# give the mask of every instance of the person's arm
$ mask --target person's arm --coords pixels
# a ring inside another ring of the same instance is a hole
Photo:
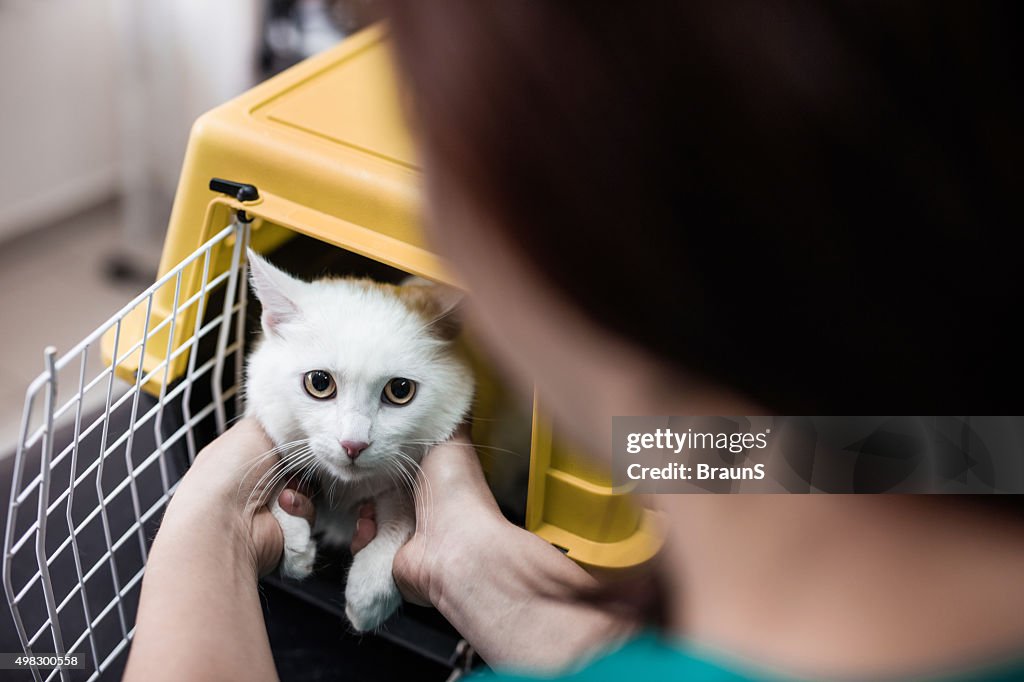
[[[552,672],[577,662],[636,631],[636,623],[625,620],[606,606],[579,601],[579,595],[596,585],[591,576],[557,549],[535,535],[512,524],[502,516],[485,481],[475,452],[465,437],[457,436],[452,442],[437,446],[424,459],[422,492],[417,501],[417,532],[394,560],[394,577],[408,600],[434,605],[491,666]],[[374,534],[372,516],[361,522],[352,547],[356,551]]]
[[[254,421],[244,419],[199,454],[171,500],[153,544],[142,585],[135,635],[123,680],[275,680],[276,674],[259,600],[257,578],[277,565],[284,545],[281,530],[266,508],[265,491],[254,489],[257,481],[277,460],[277,456],[264,456],[273,445]],[[291,489],[280,495],[282,508],[311,520],[314,508],[308,499]]]

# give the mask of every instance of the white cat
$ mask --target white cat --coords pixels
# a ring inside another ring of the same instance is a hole
[[[282,461],[274,470],[279,485],[286,469],[317,477],[320,482],[315,529],[272,503],[272,511],[284,531],[285,548],[280,570],[288,577],[303,578],[311,573],[316,553],[315,533],[326,545],[347,546],[351,540],[360,503],[372,498],[376,506],[377,535],[353,560],[345,590],[347,618],[358,632],[379,627],[394,611],[402,600],[392,576],[392,558],[415,530],[415,514],[408,484],[429,443],[445,441],[468,413],[475,385],[468,365],[456,350],[452,341],[457,331],[452,313],[458,298],[454,290],[419,279],[402,286],[385,285],[362,279],[325,279],[306,283],[280,271],[250,251],[249,256],[252,286],[262,305],[263,337],[247,361],[246,413],[258,420],[281,451]]]

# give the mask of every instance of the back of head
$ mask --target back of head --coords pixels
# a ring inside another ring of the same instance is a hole
[[[666,362],[732,388],[777,414],[943,413],[1010,414],[1024,405],[1017,315],[1023,286],[1017,265],[1024,242],[1016,207],[1024,147],[1018,5],[918,3],[660,3],[633,8],[618,2],[482,3],[474,0],[428,3],[391,2],[391,18],[400,60],[410,88],[436,198],[468,196],[537,268],[541,275],[595,321]]]

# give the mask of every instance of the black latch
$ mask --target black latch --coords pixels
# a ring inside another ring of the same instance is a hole
[[[209,184],[210,190],[230,196],[242,202],[249,202],[259,199],[259,194],[258,190],[254,185],[236,182],[219,178],[212,178]],[[252,222],[253,218],[249,217],[244,210],[238,210],[237,214],[239,221],[247,223]]]

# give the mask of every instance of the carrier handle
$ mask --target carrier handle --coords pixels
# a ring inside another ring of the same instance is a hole
[[[251,184],[237,182],[215,177],[210,180],[209,187],[210,190],[230,196],[241,202],[249,202],[259,200],[259,193],[257,188]],[[237,213],[238,220],[244,223],[248,223],[252,222],[253,218],[248,216],[244,209],[239,209]]]

